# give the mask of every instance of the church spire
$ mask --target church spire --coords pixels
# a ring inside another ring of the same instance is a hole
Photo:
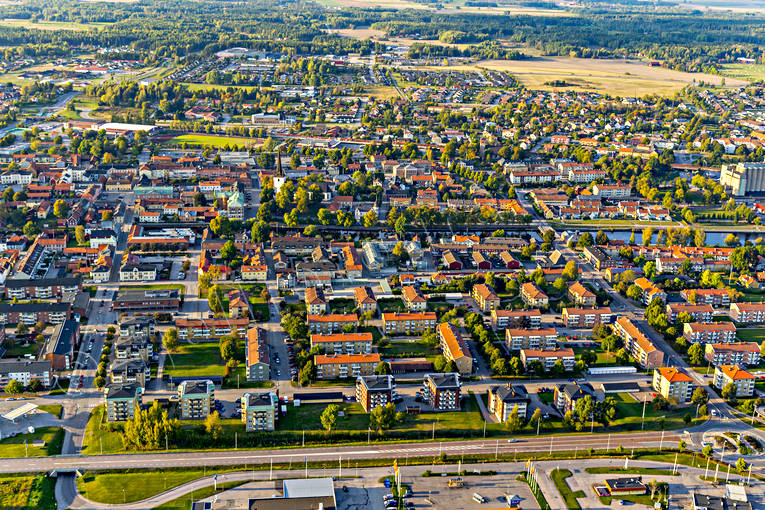
[[[277,148],[276,161],[276,173],[275,175],[280,177],[284,177],[284,173],[282,167],[281,157],[279,148],[278,150]]]

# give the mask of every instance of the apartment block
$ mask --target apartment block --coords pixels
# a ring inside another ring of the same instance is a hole
[[[726,289],[683,289],[680,294],[689,304],[695,295],[695,304],[708,304],[716,308],[721,307],[726,307],[730,305],[730,296]]]
[[[180,383],[178,389],[180,416],[181,419],[203,419],[212,412],[215,398],[215,386],[213,382],[209,380],[188,380]]]
[[[619,317],[613,325],[614,332],[624,341],[626,349],[631,355],[640,365],[644,369],[656,368],[662,366],[664,357],[663,352],[658,349],[640,329],[639,327],[626,317]]]
[[[436,325],[436,312],[405,312],[401,313],[397,312],[391,313],[383,313],[382,318],[384,330],[386,334],[420,333],[429,329],[433,329]]]
[[[406,285],[402,287],[402,297],[407,308],[411,312],[424,312],[427,308],[427,299],[423,294],[419,288],[411,285]]]
[[[316,355],[314,358],[314,362],[317,369],[317,379],[343,379],[352,377],[355,378],[360,376],[373,375],[376,367],[380,360],[380,355],[376,353],[371,353],[367,354],[348,354]]]
[[[267,340],[267,331],[261,328],[254,327],[247,330],[246,354],[245,352],[246,364],[245,370],[247,381],[265,381],[270,379],[270,352]]]
[[[765,303],[743,303],[731,303],[729,315],[736,323],[760,323],[765,322]]]
[[[392,402],[395,397],[396,391],[395,378],[391,375],[370,375],[356,378],[356,398],[358,403],[360,403],[366,412],[370,412],[376,407],[382,407]]]
[[[568,287],[568,296],[573,300],[575,304],[585,307],[594,307],[597,303],[596,295],[582,284],[580,282],[576,282]]]
[[[529,310],[493,310],[491,313],[491,324],[494,329],[519,328],[536,328],[540,327],[542,319],[541,313],[539,309],[531,309]]]
[[[690,400],[693,388],[693,380],[683,369],[674,367],[659,367],[654,370],[652,382],[652,386],[654,390],[668,400],[676,400],[678,403],[682,404]]]
[[[734,324],[729,322],[711,322],[707,323],[699,322],[693,322],[683,324],[683,335],[690,343],[730,343],[736,341],[736,328]]]
[[[591,308],[575,307],[565,307],[562,311],[562,319],[565,326],[575,328],[592,328],[599,324],[610,324],[613,317],[610,307]]]
[[[364,332],[360,333],[338,333],[326,335],[318,334],[311,334],[310,341],[311,348],[318,346],[322,348],[324,353],[331,354],[355,354],[370,353],[372,349],[373,338],[372,333]]]
[[[509,329],[505,330],[506,342],[509,350],[516,351],[523,349],[532,349],[553,350],[557,348],[557,340],[558,336],[555,328],[539,328],[537,329]]]
[[[221,337],[235,333],[241,338],[245,338],[247,334],[247,329],[250,323],[250,319],[245,317],[239,318],[230,318],[225,317],[221,318],[194,319],[180,318],[174,322],[178,330],[178,335],[181,340],[220,340]]]
[[[111,384],[105,387],[104,392],[105,398],[106,418],[107,422],[125,421],[133,417],[135,412],[136,407],[142,404],[143,387],[134,383],[126,383],[124,384]]]
[[[730,383],[733,383],[736,389],[736,397],[750,397],[754,395],[755,381],[756,379],[754,375],[736,365],[720,365],[715,368],[715,371],[713,384],[716,389],[721,390]]]
[[[472,374],[472,361],[473,357],[469,348],[462,336],[457,327],[449,323],[440,323],[436,329],[442,353],[448,361],[454,361],[460,374]]]
[[[707,323],[711,322],[714,314],[714,310],[711,305],[707,304],[698,305],[678,303],[666,304],[666,310],[667,318],[670,322],[674,322],[680,314],[685,313],[689,314],[695,322]]]
[[[342,331],[345,326],[350,324],[355,328],[359,321],[358,316],[354,313],[350,314],[339,314],[317,315],[307,315],[307,324],[312,333],[323,333],[328,334]]]
[[[737,342],[735,343],[708,343],[705,347],[705,359],[715,365],[759,365],[761,356],[760,346],[754,342]]]
[[[573,349],[569,348],[544,350],[536,349],[522,349],[520,352],[520,358],[524,366],[528,368],[529,363],[536,361],[540,361],[545,371],[550,371],[558,360],[562,361],[566,371],[572,371],[575,363],[575,355]]]
[[[241,400],[241,420],[245,424],[247,432],[260,431],[274,431],[279,414],[278,409],[279,400],[276,394],[272,392],[247,392],[242,395]]]
[[[497,309],[500,304],[500,299],[494,290],[489,285],[483,284],[477,284],[473,286],[472,296],[479,308],[484,312],[490,312]]]
[[[527,282],[522,285],[520,291],[521,298],[526,305],[534,307],[545,308],[549,305],[549,298],[534,282]]]
[[[496,416],[497,420],[502,423],[506,422],[512,413],[514,408],[518,407],[518,415],[523,419],[527,418],[527,413],[530,402],[528,394],[522,385],[512,385],[508,384],[504,386],[493,386],[489,388],[488,395],[489,411]]]
[[[460,410],[461,383],[459,375],[452,373],[432,373],[425,375],[423,382],[423,398],[435,411],[448,410]]]

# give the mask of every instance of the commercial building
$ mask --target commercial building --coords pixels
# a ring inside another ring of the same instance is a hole
[[[750,397],[754,395],[755,381],[756,379],[754,375],[736,365],[719,365],[715,369],[713,384],[716,389],[721,390],[731,383],[735,386],[736,392],[736,397]]]
[[[569,348],[544,350],[536,349],[522,349],[520,352],[520,358],[524,366],[528,369],[529,363],[536,361],[540,361],[545,371],[550,371],[558,361],[562,361],[566,371],[572,371],[575,363],[575,355],[573,349]]]
[[[601,323],[606,324],[610,324],[613,317],[610,307],[591,308],[573,307],[565,307],[562,311],[562,319],[565,326],[572,328],[586,328],[590,329]]]
[[[142,401],[143,389],[141,385],[133,383],[119,383],[107,385],[104,390],[105,400],[106,418],[107,422],[125,421],[133,417],[135,412],[136,407],[140,406]]]
[[[517,406],[519,416],[523,419],[527,418],[528,407],[530,403],[530,399],[525,389],[522,385],[508,385],[502,386],[493,386],[488,389],[488,403],[489,411],[496,416],[497,420],[502,423],[506,422],[513,411]]]
[[[736,328],[734,324],[730,322],[711,322],[709,323],[695,322],[683,324],[683,335],[685,339],[692,343],[731,343],[736,341]]]
[[[315,355],[314,361],[317,371],[317,379],[343,379],[352,377],[355,378],[361,376],[372,375],[377,365],[380,361],[380,355],[376,353],[363,354]]]
[[[266,330],[256,327],[254,327],[247,330],[246,357],[246,377],[247,381],[265,381],[270,379],[270,356]]]
[[[124,311],[128,312],[138,310],[178,310],[180,305],[180,291],[177,289],[150,289],[146,290],[138,289],[120,289],[112,304],[113,311]]]
[[[392,375],[373,375],[369,376],[361,376],[356,379],[356,399],[362,406],[366,412],[370,412],[376,407],[384,406],[392,402],[395,397],[396,389],[395,380]]]
[[[436,325],[436,312],[394,312],[392,313],[383,313],[382,316],[383,327],[386,334],[420,333],[429,329],[433,329]]]
[[[477,284],[473,286],[472,296],[479,308],[484,312],[490,312],[497,309],[500,304],[500,299],[494,290],[489,285],[483,284]]]
[[[518,351],[522,349],[537,349],[552,350],[557,348],[557,340],[558,336],[555,328],[540,328],[536,329],[507,329],[505,332],[507,346],[510,351]]]
[[[661,367],[655,369],[653,374],[652,385],[654,390],[668,400],[675,400],[679,403],[682,404],[690,400],[693,388],[693,380],[683,369],[674,367]]]
[[[120,269],[119,273],[120,281],[153,281],[157,279],[157,269],[155,265],[151,264],[125,264]]]
[[[318,346],[327,354],[355,354],[370,353],[372,350],[373,337],[372,333],[364,332],[360,333],[338,333],[326,335],[318,334],[311,334],[310,341],[311,348]]]
[[[260,431],[274,431],[279,414],[278,409],[279,398],[274,392],[248,392],[243,394],[240,400],[241,404],[241,420],[245,424],[247,432]]]
[[[715,365],[759,365],[761,356],[760,346],[754,342],[737,342],[735,343],[708,343],[705,347],[705,359]]]
[[[438,411],[445,410],[456,410],[460,408],[461,385],[459,374],[449,373],[432,373],[425,375],[423,382],[423,399],[430,404],[433,409]]]
[[[473,356],[467,344],[463,338],[457,327],[449,323],[440,323],[436,329],[437,334],[441,350],[443,355],[448,362],[453,360],[460,374],[472,374],[472,362]]]
[[[212,412],[215,398],[214,396],[215,386],[213,382],[209,380],[186,380],[179,384],[178,389],[180,416],[181,419],[203,419]]]
[[[42,353],[42,358],[51,361],[54,370],[68,370],[72,368],[75,347],[79,342],[79,322],[70,319],[59,323],[55,327],[51,335],[46,341]]]
[[[765,163],[749,162],[742,162],[735,164],[725,164],[721,166],[720,183],[724,186],[730,187],[734,196],[743,196],[752,193],[765,191]]]

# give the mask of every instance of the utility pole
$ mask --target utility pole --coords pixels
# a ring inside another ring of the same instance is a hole
[[[647,399],[648,398],[644,396],[643,409],[642,408],[641,426],[641,430],[645,430],[644,429],[645,411]]]

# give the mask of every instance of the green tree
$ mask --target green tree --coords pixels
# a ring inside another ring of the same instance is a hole
[[[735,400],[736,396],[736,387],[734,383],[730,382],[723,387],[721,393],[722,398],[729,400]]]
[[[254,242],[265,242],[269,239],[270,233],[270,228],[269,224],[265,221],[260,220],[253,223],[251,231],[251,237]]]
[[[378,406],[374,408],[370,414],[370,427],[376,431],[387,430],[391,428],[399,421],[403,418],[403,414],[396,412],[395,404],[391,403],[388,403],[384,406]]]
[[[363,225],[368,228],[376,225],[378,221],[378,217],[376,212],[373,210],[369,210],[363,217]]]
[[[593,246],[594,242],[591,233],[587,232],[583,232],[580,236],[577,242],[577,248],[583,248]]]
[[[629,298],[635,301],[640,301],[642,297],[643,292],[642,288],[635,284],[632,284],[627,288],[626,295]]]
[[[15,379],[11,379],[4,389],[5,393],[10,394],[16,394],[24,392],[24,385],[19,381]]]
[[[579,275],[579,271],[575,261],[571,260],[566,263],[564,268],[562,274],[561,272],[562,277],[569,281],[574,281],[578,279]]]
[[[54,215],[58,218],[63,218],[67,216],[69,211],[69,206],[63,199],[59,199],[54,202],[53,211]]]
[[[747,471],[749,469],[749,465],[743,458],[739,458],[736,463],[736,468],[739,472],[743,473]]]
[[[596,235],[596,236],[595,240],[597,245],[607,245],[609,241],[608,236],[601,230],[599,230]]]
[[[78,244],[79,245],[85,245],[87,242],[85,230],[84,226],[80,225],[79,225],[75,227],[75,237]]]
[[[155,400],[149,408],[144,410],[137,406],[133,416],[124,423],[122,438],[124,447],[129,450],[155,450],[164,447],[166,443],[174,443],[176,435],[180,427],[178,420],[168,418],[167,411],[161,409],[159,402]]]
[[[221,258],[229,263],[235,259],[238,255],[238,250],[233,241],[228,239],[221,248],[220,252]]]
[[[162,341],[164,348],[169,352],[175,352],[179,345],[179,341],[178,332],[177,328],[170,328],[164,332]]]
[[[692,393],[691,402],[697,405],[703,405],[707,403],[709,398],[708,393],[705,388],[701,387],[696,387]]]
[[[690,364],[695,365],[702,365],[704,358],[704,349],[700,343],[693,343],[688,349],[688,355]]]
[[[217,410],[205,416],[204,425],[206,433],[210,435],[215,439],[217,439],[223,429],[221,420],[220,415]]]
[[[381,361],[376,365],[375,370],[375,374],[378,375],[390,375],[392,374],[391,370],[390,365],[387,361]]]
[[[221,342],[219,346],[220,354],[222,359],[228,361],[235,359],[237,355],[237,351],[235,343],[230,340],[226,340],[228,341]]]
[[[728,247],[736,247],[740,245],[740,240],[735,234],[731,233],[730,233],[725,237],[724,242]]]
[[[329,432],[333,429],[337,422],[338,415],[339,411],[339,407],[335,404],[329,404],[320,415],[320,421],[324,429]]]
[[[30,220],[24,225],[23,230],[24,235],[30,238],[31,238],[38,234],[39,232],[37,226],[34,222]]]

